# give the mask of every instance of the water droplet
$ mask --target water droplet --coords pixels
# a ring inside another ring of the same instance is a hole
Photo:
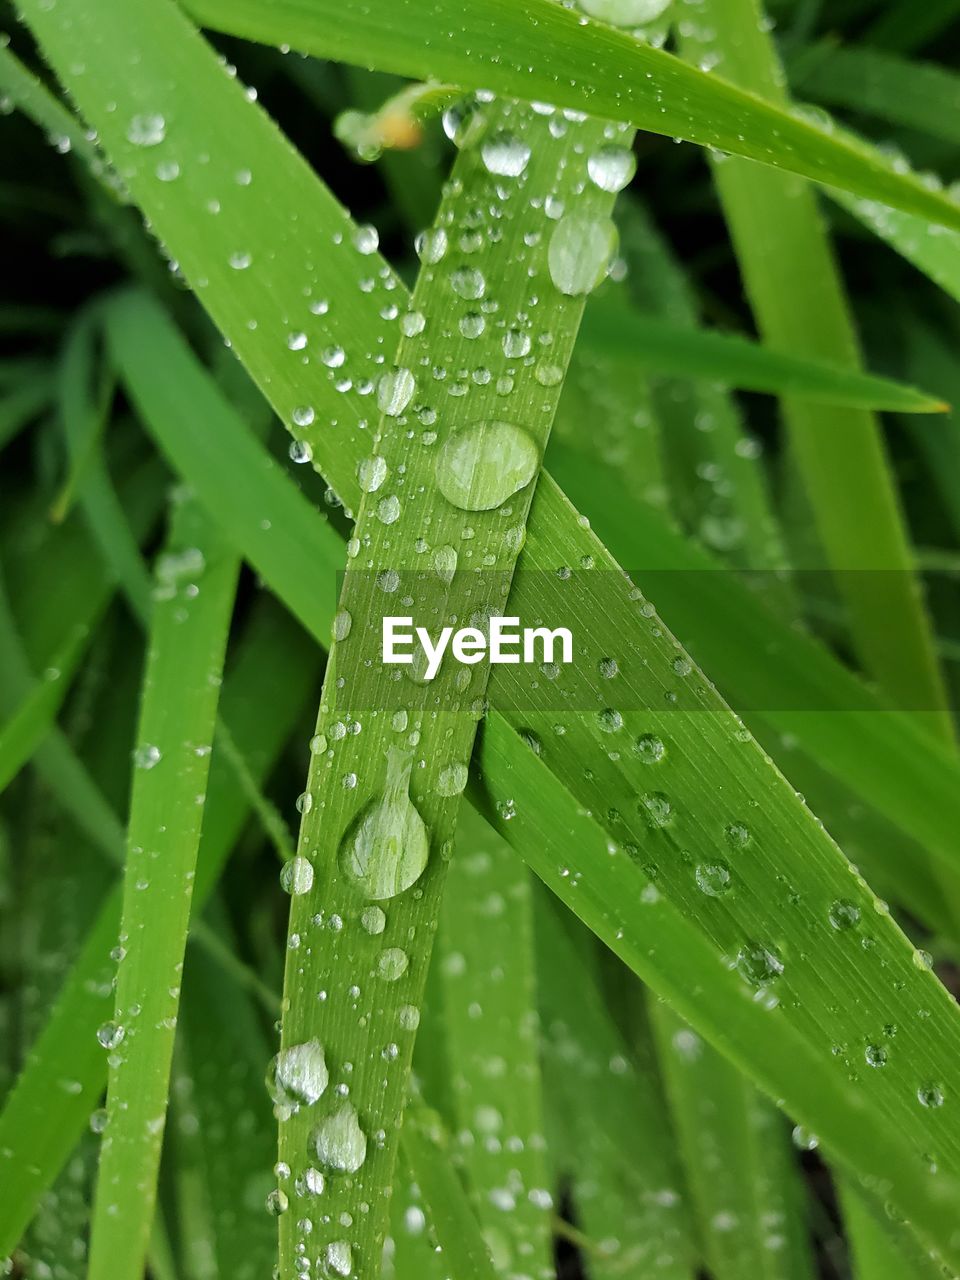
[[[288,455],[295,464],[302,465],[311,462],[313,457],[313,452],[312,447],[307,441],[293,440],[288,447]]]
[[[563,217],[553,229],[548,248],[548,265],[551,278],[558,291],[570,297],[590,293],[604,278],[617,247],[618,237],[615,225],[608,218],[593,218],[571,214]]]
[[[886,1065],[888,1058],[887,1052],[882,1046],[875,1044],[868,1044],[865,1049],[865,1060],[870,1067],[880,1068]]]
[[[649,792],[642,797],[641,804],[652,826],[662,828],[670,825],[673,819],[673,812],[672,805],[668,797],[663,792]]]
[[[409,960],[407,953],[401,948],[393,947],[384,949],[379,955],[377,965],[379,976],[386,981],[392,982],[397,980],[407,971]]]
[[[386,460],[380,455],[374,455],[362,460],[358,466],[358,480],[362,491],[368,493],[374,492],[380,488],[386,477],[388,470]]]
[[[352,1246],[346,1241],[338,1240],[329,1243],[326,1250],[326,1265],[329,1271],[342,1277],[348,1277],[352,1274],[353,1264]]]
[[[286,862],[280,871],[280,880],[282,889],[292,896],[298,896],[308,893],[313,886],[314,878],[314,870],[312,864],[304,857],[297,855]]]
[[[328,1168],[342,1172],[355,1172],[363,1165],[366,1155],[367,1139],[360,1125],[356,1110],[350,1102],[345,1101],[335,1112],[325,1118],[312,1134],[311,1141],[320,1162]]]
[[[353,233],[353,244],[362,255],[371,255],[377,251],[379,244],[379,236],[376,228],[369,224],[356,227]]]
[[[368,898],[379,900],[391,898],[404,891],[417,881],[426,867],[429,855],[429,839],[423,820],[409,797],[409,780],[412,767],[412,757],[392,748],[388,751],[386,787],[382,798],[372,801],[362,810],[344,835],[339,852],[339,864],[342,871]]]
[[[385,525],[395,524],[401,513],[401,506],[399,498],[395,495],[389,495],[380,500],[377,506],[376,512],[378,520]]]
[[[368,906],[362,913],[360,919],[363,929],[372,936],[382,935],[386,925],[386,916],[383,910],[376,906]]]
[[[800,1124],[792,1129],[792,1140],[794,1145],[798,1150],[805,1151],[811,1151],[816,1149],[819,1144],[819,1140],[817,1136]]]
[[[452,581],[456,572],[458,561],[458,554],[455,548],[449,544],[436,549],[433,558],[434,567],[438,575],[445,585],[449,585]]]
[[[828,913],[828,920],[832,927],[839,931],[845,931],[854,928],[860,920],[861,914],[859,907],[849,899],[838,899],[830,907]]]
[[[150,744],[142,744],[134,751],[133,760],[136,768],[146,770],[154,768],[162,758],[162,753],[157,746]]]
[[[635,751],[645,763],[657,763],[663,760],[666,753],[666,748],[664,742],[654,734],[644,734],[637,739],[635,745]]]
[[[720,897],[728,891],[731,885],[731,874],[729,869],[722,861],[713,863],[702,863],[697,866],[695,873],[696,882],[700,890],[705,894],[712,897]]]
[[[736,968],[743,978],[751,985],[759,987],[777,978],[782,974],[784,966],[775,948],[764,943],[750,942],[741,947],[736,958]]]
[[[625,147],[614,145],[602,147],[588,158],[588,175],[595,185],[605,192],[614,193],[621,191],[631,180],[636,170],[636,162],[633,152]]]
[[[292,420],[295,425],[304,428],[312,425],[315,419],[315,411],[313,407],[308,405],[304,405],[295,407],[292,413]]]
[[[750,830],[744,823],[739,822],[735,822],[728,825],[725,829],[725,836],[729,844],[736,849],[744,848],[749,844],[752,837]]]
[[[333,636],[336,641],[340,642],[346,640],[349,636],[351,631],[353,619],[351,613],[345,609],[341,609],[335,614],[333,625]]]
[[[447,232],[441,228],[430,228],[419,233],[415,240],[415,249],[421,262],[426,265],[434,265],[441,261],[447,252],[448,244]]]
[[[937,1084],[930,1084],[922,1085],[917,1091],[917,1098],[921,1105],[928,1108],[938,1108],[944,1103],[944,1094],[941,1087]]]
[[[248,269],[252,263],[252,255],[246,251],[238,250],[230,254],[228,261],[229,266],[233,269],[238,271]]]
[[[404,1005],[399,1008],[397,1016],[401,1027],[406,1030],[414,1031],[418,1028],[420,1021],[420,1011],[416,1006],[408,1005]]]
[[[287,340],[287,347],[292,351],[299,351],[305,349],[308,343],[308,339],[306,333],[299,331],[288,333]]]
[[[405,368],[399,368],[383,375],[378,383],[377,398],[378,407],[388,417],[397,417],[403,413],[413,396],[416,388],[416,382],[412,372]]]
[[[112,1050],[118,1047],[123,1041],[125,1034],[125,1029],[122,1025],[112,1021],[101,1024],[96,1033],[98,1042],[105,1049]]]
[[[912,956],[913,962],[916,968],[926,971],[932,969],[933,965],[933,957],[930,952],[920,949],[915,949]]]
[[[133,145],[141,147],[150,147],[158,145],[164,141],[166,134],[165,120],[162,114],[155,113],[146,113],[133,116],[127,130],[127,138]]]
[[[515,359],[526,356],[532,347],[530,335],[516,328],[507,331],[502,340],[502,348],[506,358]]]
[[[441,796],[450,797],[461,794],[465,788],[468,780],[468,768],[466,764],[457,762],[452,764],[441,771],[438,778],[437,791]]]
[[[533,438],[520,428],[507,422],[482,421],[455,433],[446,440],[437,458],[436,479],[441,492],[453,505],[469,511],[493,510],[534,479],[539,462],[539,452]]]
[[[461,298],[465,300],[477,300],[484,296],[486,284],[482,271],[474,267],[462,266],[457,268],[451,273],[450,280],[453,291]]]
[[[530,147],[524,142],[508,132],[499,132],[485,140],[481,148],[481,156],[486,169],[493,175],[506,177],[518,177],[526,168],[531,152]]]
[[[605,708],[597,713],[597,722],[600,729],[605,733],[611,734],[619,731],[623,726],[623,719],[621,713],[613,708]]]
[[[279,1188],[275,1188],[269,1192],[266,1198],[266,1207],[269,1213],[275,1216],[279,1217],[287,1211],[289,1204],[288,1198],[284,1192]]]
[[[329,1080],[329,1075],[323,1047],[315,1038],[307,1042],[284,1049],[274,1057],[268,1070],[266,1080],[267,1088],[275,1104],[295,1109],[301,1105],[310,1106],[317,1102],[326,1090]]]

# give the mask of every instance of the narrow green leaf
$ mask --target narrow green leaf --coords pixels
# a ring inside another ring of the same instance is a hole
[[[176,510],[167,548],[158,561],[148,656],[136,748],[124,888],[114,1016],[96,1034],[108,1057],[107,1125],[103,1140],[91,1237],[89,1278],[141,1276],[152,1222],[183,963],[203,811],[205,793],[227,635],[234,602],[238,563],[195,504],[187,501]]]
[[[613,355],[630,356],[635,370],[660,376],[712,380],[729,388],[765,392],[828,404],[906,412],[936,413],[945,411],[944,400],[910,387],[819,360],[809,360],[723,333],[675,327],[663,321],[597,300],[586,312],[581,341],[590,349]]]
[[[741,155],[908,209],[945,225],[960,226],[960,212],[946,197],[928,190],[915,178],[896,175],[878,153],[840,141],[786,110],[740,90],[720,77],[686,66],[674,56],[547,0],[530,0],[521,7],[508,0],[485,0],[466,10],[452,0],[437,0],[427,12],[414,0],[377,3],[345,12],[332,0],[189,0],[189,10],[201,23],[240,36],[423,80],[428,79],[548,102]]]

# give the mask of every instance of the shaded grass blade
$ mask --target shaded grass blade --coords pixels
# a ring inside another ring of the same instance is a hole
[[[239,562],[197,506],[188,500],[175,510],[169,543],[158,562],[129,821],[114,1017],[97,1034],[110,1056],[106,1128],[102,1145],[92,1230],[89,1277],[141,1275],[153,1214],[184,954],[192,897],[205,794],[227,635],[233,608]]]

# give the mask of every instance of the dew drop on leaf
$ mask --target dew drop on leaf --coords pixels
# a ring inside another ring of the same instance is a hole
[[[834,929],[840,931],[845,931],[853,928],[859,923],[861,916],[860,910],[855,903],[847,899],[838,899],[829,907],[828,916],[829,922]]]
[[[338,1109],[324,1119],[312,1133],[311,1142],[320,1163],[330,1169],[342,1172],[356,1172],[363,1164],[366,1157],[367,1139],[360,1125],[356,1110],[350,1102],[344,1101]]]
[[[274,1104],[295,1108],[302,1105],[310,1106],[317,1102],[327,1088],[329,1076],[323,1047],[315,1038],[305,1043],[285,1048],[272,1059],[265,1082]]]
[[[697,866],[695,873],[695,877],[698,888],[706,895],[712,897],[719,897],[726,893],[731,887],[731,874],[729,868],[721,861],[711,863],[702,863]]]
[[[534,478],[539,462],[539,452],[533,438],[519,427],[503,421],[482,421],[455,433],[446,440],[437,458],[435,478],[441,492],[454,506],[471,511],[491,510],[500,506]]]
[[[481,148],[481,157],[486,168],[493,175],[507,177],[518,177],[526,168],[531,152],[529,145],[508,132],[498,132],[485,140]]]
[[[376,900],[389,899],[406,890],[420,878],[427,864],[429,853],[429,839],[423,820],[410,798],[408,790],[413,758],[392,747],[388,752],[386,788],[382,797],[369,803],[360,813],[345,833],[339,851],[339,865],[344,875],[367,897]]]
[[[569,296],[583,295],[591,292],[605,277],[617,247],[618,237],[615,225],[610,219],[570,214],[563,217],[553,229],[548,248],[548,268],[553,283],[560,292]]]
[[[774,980],[782,974],[784,965],[776,950],[772,946],[757,942],[743,944],[737,955],[736,968],[741,975],[750,985],[759,987]]]
[[[659,17],[668,7],[672,0],[580,0],[580,7],[590,16],[615,26],[634,27],[650,22]]]
[[[127,130],[127,139],[134,145],[140,147],[155,147],[164,141],[166,134],[166,127],[163,115],[156,113],[146,113],[133,116]]]
[[[592,182],[603,191],[613,193],[619,192],[630,182],[636,170],[636,161],[632,151],[626,147],[610,145],[601,148],[588,158],[588,173]]]
[[[292,896],[298,896],[308,893],[312,887],[314,880],[314,870],[310,861],[300,855],[296,855],[285,863],[280,872],[281,887]]]
[[[379,976],[385,980],[390,982],[398,980],[407,970],[409,963],[409,958],[406,952],[401,948],[393,947],[384,949],[380,954],[377,961],[377,968]]]

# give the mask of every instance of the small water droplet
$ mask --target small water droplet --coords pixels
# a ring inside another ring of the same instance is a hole
[[[325,1118],[314,1131],[311,1138],[312,1144],[320,1163],[331,1169],[342,1172],[356,1172],[363,1164],[366,1157],[367,1139],[360,1125],[356,1110],[350,1102],[344,1101],[337,1110]]]
[[[412,372],[405,368],[398,368],[383,375],[378,383],[377,396],[378,407],[387,417],[399,417],[409,404],[416,389],[416,382]]]
[[[302,1105],[310,1106],[317,1102],[326,1090],[329,1080],[329,1075],[323,1047],[316,1038],[310,1041],[283,1049],[271,1060],[266,1079],[267,1088],[275,1104],[294,1109]]]
[[[146,770],[154,768],[162,758],[162,753],[157,746],[150,744],[141,744],[134,752],[133,759],[136,768]]]
[[[125,1036],[125,1028],[120,1024],[113,1021],[106,1021],[98,1028],[96,1034],[99,1043],[104,1049],[112,1050],[120,1046]]]
[[[166,134],[166,127],[163,115],[156,113],[144,113],[133,116],[127,130],[127,138],[133,145],[141,147],[155,147],[164,141]]]
[[[337,1240],[329,1243],[326,1250],[326,1265],[329,1271],[341,1277],[349,1277],[353,1269],[353,1257],[352,1248],[348,1241]]]
[[[419,233],[415,240],[415,250],[421,262],[425,265],[434,265],[441,261],[447,252],[448,244],[448,237],[446,231],[441,228],[430,228]]]
[[[571,214],[561,218],[552,231],[548,249],[548,267],[552,281],[560,292],[570,297],[589,293],[604,279],[617,247],[618,237],[615,225],[609,218],[594,218]]]
[[[465,300],[476,300],[481,298],[485,295],[486,283],[481,271],[474,267],[462,266],[457,268],[451,273],[450,280],[453,291],[461,298]]]
[[[930,1084],[922,1085],[917,1091],[917,1098],[921,1105],[928,1108],[939,1108],[944,1103],[944,1094],[942,1088],[937,1084]]]
[[[377,966],[379,976],[386,981],[392,982],[398,980],[407,970],[409,963],[409,957],[402,948],[392,947],[383,950],[378,957]]]
[[[835,930],[844,931],[854,928],[860,922],[861,914],[859,907],[853,902],[847,899],[839,899],[831,904],[828,913],[828,921]]]
[[[622,190],[631,180],[636,170],[636,162],[633,152],[626,147],[611,145],[600,148],[588,158],[588,174],[593,183],[602,190],[609,193],[616,193]]]
[[[722,861],[712,863],[702,863],[697,866],[695,873],[695,878],[699,889],[705,894],[712,897],[719,897],[726,893],[731,887],[731,874],[729,869]]]
[[[362,913],[360,919],[361,925],[366,932],[372,936],[377,936],[383,933],[386,925],[386,916],[383,910],[376,906],[368,906]]]
[[[736,968],[743,978],[752,986],[759,987],[776,979],[783,973],[784,965],[775,948],[766,944],[751,941],[740,948],[736,961]]]
[[[518,177],[526,168],[531,152],[530,146],[509,132],[498,132],[485,140],[481,148],[481,156],[485,167],[493,175],[505,177]]]
[[[280,872],[281,887],[292,896],[298,896],[308,893],[313,886],[314,878],[314,870],[312,864],[304,857],[297,855],[285,863]]]
[[[450,797],[461,794],[465,788],[468,780],[468,768],[466,764],[457,762],[448,766],[440,772],[437,783],[437,791],[441,796]]]

